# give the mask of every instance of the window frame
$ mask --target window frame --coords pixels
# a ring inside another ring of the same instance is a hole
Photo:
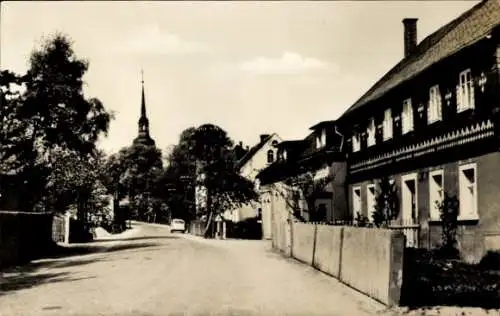
[[[382,135],[383,133],[383,140],[385,141],[389,140],[393,138],[393,124],[392,109],[389,108],[384,111],[383,130]],[[386,114],[389,113],[389,115]]]
[[[367,130],[367,147],[371,147],[375,145],[376,145],[376,129],[375,120],[373,117],[369,119],[369,123],[366,132]]]
[[[352,151],[355,152],[359,152],[361,149],[361,135],[359,133],[355,133],[352,137]]]
[[[428,104],[427,115],[428,123],[431,124],[442,120],[442,98],[441,96],[439,84],[435,84],[429,88],[429,100]]]
[[[358,211],[361,215],[362,213],[362,193],[361,186],[353,186],[352,189],[352,217],[353,221],[356,220],[357,216],[357,212],[355,212],[355,207],[354,209],[355,203],[355,197],[358,196],[359,198],[359,203],[358,207],[359,207]],[[359,195],[356,194],[356,191],[359,190]]]
[[[478,203],[478,198],[477,181],[478,177],[477,172],[477,163],[469,163],[463,164],[458,166],[458,183],[459,209],[458,220],[479,220]],[[464,170],[474,170],[474,180],[473,187],[474,197],[473,195],[474,211],[465,213],[463,210],[462,195],[463,185],[462,187],[461,180],[465,177]]]
[[[429,172],[428,180],[429,190],[429,217],[431,221],[441,221],[440,217],[439,208],[438,210],[435,206],[436,199],[435,201],[432,191],[432,187],[434,183],[434,178],[437,174],[441,176],[441,201],[443,200],[444,196],[444,169],[437,169]]]
[[[274,163],[275,161],[275,154],[273,150],[271,149],[270,148],[267,152],[266,159],[267,159],[267,163],[270,164]],[[270,162],[270,158],[271,156],[271,160]]]
[[[472,72],[471,68],[467,68],[459,73],[459,80],[457,88],[457,94],[456,98],[457,102],[457,113],[463,112],[475,108],[474,80],[472,76]],[[466,96],[463,95],[463,92],[466,92]],[[467,80],[467,75],[469,75],[469,80]],[[465,106],[463,101],[467,101]],[[463,83],[462,78],[465,78]]]
[[[414,129],[414,119],[413,108],[412,99],[408,98],[404,100],[403,99],[402,118],[402,134],[404,135],[409,133],[413,131]],[[407,112],[406,109],[410,109]]]
[[[373,203],[372,208],[374,208],[376,204],[376,195],[377,197],[376,184],[374,183],[370,184],[368,184],[366,188],[367,209],[367,217],[370,222],[373,222],[373,213],[376,210],[372,209],[371,211],[372,213],[370,213],[370,205],[369,201],[370,189],[373,189]]]

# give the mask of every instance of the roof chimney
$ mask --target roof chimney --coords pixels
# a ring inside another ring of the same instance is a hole
[[[404,25],[404,56],[405,58],[409,56],[414,50],[417,45],[417,23],[418,19],[416,18],[406,18],[402,21]]]
[[[267,134],[261,134],[260,137],[260,142],[263,142],[271,135]]]

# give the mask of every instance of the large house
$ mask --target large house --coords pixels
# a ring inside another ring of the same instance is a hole
[[[404,19],[404,58],[376,83],[335,121],[334,126],[346,139],[345,147],[339,148],[333,144],[328,148],[337,153],[337,161],[344,155],[347,169],[343,185],[336,188],[346,193],[347,212],[334,206],[333,217],[344,216],[344,220],[351,220],[359,213],[371,218],[378,189],[378,181],[383,176],[389,176],[396,185],[400,201],[400,211],[397,222],[407,235],[407,246],[433,248],[440,244],[441,233],[439,212],[434,203],[443,199],[444,192],[459,199],[459,226],[458,235],[459,247],[464,257],[478,259],[487,249],[500,248],[500,178],[497,173],[500,162],[500,0],[485,0],[475,6],[417,44],[417,19]],[[272,166],[260,174],[268,183],[278,181],[281,176],[270,170],[276,166]]]

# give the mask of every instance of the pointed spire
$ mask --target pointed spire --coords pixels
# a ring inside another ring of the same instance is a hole
[[[146,117],[146,107],[145,100],[144,83],[144,73],[142,69],[141,70],[141,82],[142,88],[141,105],[141,117]]]
[[[142,87],[141,104],[141,114],[138,123],[138,137],[134,141],[134,143],[140,143],[148,145],[153,145],[155,144],[154,140],[150,137],[149,130],[149,121],[146,114],[145,92],[144,89],[144,73],[141,68],[141,83]]]

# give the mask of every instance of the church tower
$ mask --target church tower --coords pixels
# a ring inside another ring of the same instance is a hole
[[[154,146],[155,144],[154,140],[150,137],[149,128],[149,121],[147,117],[146,108],[144,86],[143,72],[141,70],[141,82],[142,86],[141,105],[141,114],[138,123],[138,136],[134,139],[133,144],[140,144],[150,146]]]

